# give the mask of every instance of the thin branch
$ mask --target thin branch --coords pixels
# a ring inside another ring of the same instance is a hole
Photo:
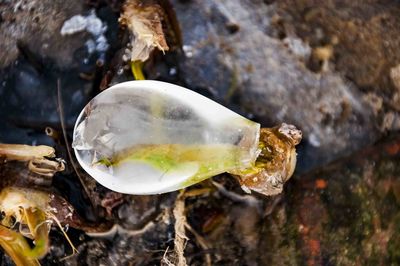
[[[233,201],[243,203],[247,205],[257,207],[255,208],[260,208],[260,201],[258,200],[254,197],[250,195],[241,195],[236,193],[232,191],[227,190],[224,186],[214,181],[212,181],[212,183],[218,190],[221,194]]]
[[[197,243],[201,246],[204,251],[207,251],[211,248],[210,247],[206,240],[200,235],[186,222],[185,225],[186,229],[191,232],[194,236],[196,240]],[[207,252],[205,254],[206,265],[208,266],[212,266],[212,264],[211,255]]]
[[[65,142],[66,147],[69,159],[74,170],[80,181],[81,185],[82,185],[87,196],[92,206],[92,208],[94,208],[94,204],[90,196],[90,193],[83,180],[83,178],[79,172],[78,168],[75,163],[74,159],[73,159],[71,150],[67,136],[66,130],[65,119],[64,121],[63,103],[62,99],[61,88],[60,80],[58,77],[57,82],[57,92],[58,108],[61,125],[63,137]]]

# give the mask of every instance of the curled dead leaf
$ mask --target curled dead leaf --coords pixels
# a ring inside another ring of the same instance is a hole
[[[59,160],[60,161],[53,161],[43,158],[39,158],[37,159],[31,160],[28,165],[29,170],[40,175],[42,175],[47,177],[51,177],[57,172],[62,171],[66,168],[63,162]]]
[[[72,247],[75,254],[76,250],[62,227],[60,222],[56,215],[57,211],[50,204],[55,198],[53,194],[43,191],[17,187],[6,187],[0,191],[0,210],[3,214],[0,223],[0,244],[17,265],[39,265],[38,259],[42,258],[48,251],[49,247],[49,233],[52,222],[56,222],[62,232]],[[31,247],[26,238],[34,240],[35,245]],[[68,209],[72,216],[73,211],[72,207]],[[17,223],[20,227],[16,227]]]
[[[281,193],[283,188],[283,184],[292,176],[296,165],[296,153],[295,146],[300,143],[302,136],[302,132],[295,127],[284,123],[279,126],[272,128],[262,128],[260,132],[260,140],[259,144],[260,154],[256,162],[254,167],[233,173],[237,178],[241,184],[243,189],[248,192],[251,190],[267,195],[275,195]]]
[[[0,144],[0,157],[4,156],[7,160],[11,160],[28,161],[39,158],[48,157],[55,157],[55,152],[54,148],[45,145],[33,146],[18,144]]]
[[[65,167],[63,160],[59,159],[54,160],[55,156],[55,152],[54,148],[47,146],[43,145],[37,146],[33,146],[18,144],[0,144],[0,157],[4,157],[7,161],[17,161],[28,162],[28,169],[32,172],[42,176],[48,177],[52,177],[56,172],[63,171]]]
[[[130,59],[132,62],[137,61],[146,61],[149,57],[152,51],[156,48],[163,52],[170,50],[163,32],[163,22],[166,16],[165,12],[157,2],[158,1],[147,0],[143,1],[137,0],[127,0],[123,7],[123,11],[120,17],[120,21],[121,25],[127,26],[131,34],[131,52]]]

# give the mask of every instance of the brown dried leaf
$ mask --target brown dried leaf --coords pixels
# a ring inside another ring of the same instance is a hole
[[[166,16],[165,12],[157,2],[158,1],[147,0],[143,1],[135,0],[127,0],[123,7],[123,11],[120,17],[120,24],[127,26],[132,35],[131,38],[131,56],[130,58],[132,62],[137,61],[146,61],[149,57],[152,51],[156,48],[163,52],[169,50],[163,31],[163,21]]]
[[[11,160],[28,161],[38,158],[47,157],[54,157],[55,152],[54,148],[47,146],[42,145],[38,146],[33,146],[17,144],[0,144],[0,157],[4,156],[7,160]]]
[[[0,144],[0,158],[4,158],[9,161],[17,161],[28,162],[28,169],[33,173],[46,177],[52,177],[56,172],[63,171],[65,168],[63,161],[58,159],[55,160],[47,158],[55,158],[55,152],[54,148],[47,146],[43,145],[37,146],[33,146],[17,144]]]
[[[273,195],[281,193],[283,188],[283,184],[292,176],[296,165],[296,152],[295,147],[301,140],[302,135],[301,131],[291,125],[284,124],[273,128],[262,128],[260,132],[260,140],[259,147],[261,152],[253,168],[248,169],[234,173],[232,174],[236,175],[244,190],[249,192],[250,189],[266,195]]]
[[[72,206],[62,198],[55,195],[49,192],[19,187],[6,187],[0,191],[0,210],[3,214],[0,224],[0,244],[8,253],[18,265],[26,265],[17,263],[23,262],[27,265],[36,265],[36,259],[41,258],[48,252],[49,246],[49,234],[51,223],[55,222],[64,235],[66,239],[70,244],[75,254],[76,250],[61,224],[68,224],[75,227],[80,228],[84,226],[80,219],[76,214]],[[29,245],[24,237],[32,238],[36,244],[32,247]],[[16,223],[19,223],[19,228],[14,228]],[[25,256],[32,259],[24,261]],[[11,231],[13,228],[18,230]]]

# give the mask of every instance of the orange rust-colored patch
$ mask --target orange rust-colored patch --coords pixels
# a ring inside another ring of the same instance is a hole
[[[385,146],[385,151],[390,155],[395,155],[400,152],[400,144],[398,143],[393,143],[395,144],[390,144]]]
[[[327,186],[327,181],[323,179],[317,179],[315,182],[315,187],[318,189],[325,189]]]
[[[311,256],[318,256],[320,252],[320,241],[315,239],[310,239],[308,242],[308,243],[310,250]]]

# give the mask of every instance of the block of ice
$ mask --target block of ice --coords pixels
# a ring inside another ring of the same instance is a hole
[[[182,87],[158,81],[133,81],[118,84],[97,95],[85,108],[80,115],[75,126],[73,145],[78,161],[87,172],[101,184],[115,191],[132,194],[150,194],[168,192],[182,188],[218,174],[252,167],[257,157],[260,125],[241,116],[203,96]]]

